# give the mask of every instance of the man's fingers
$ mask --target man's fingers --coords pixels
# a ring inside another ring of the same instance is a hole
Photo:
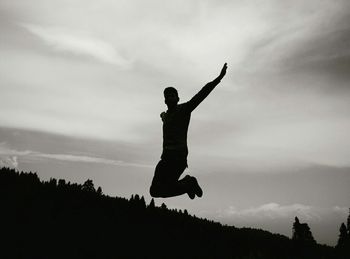
[[[226,72],[227,67],[227,63],[225,63],[222,69],[222,71],[225,71]]]

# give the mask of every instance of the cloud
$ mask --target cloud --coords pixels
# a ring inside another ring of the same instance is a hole
[[[4,100],[1,104],[0,120],[3,126],[34,129],[81,137],[124,140],[135,142],[161,140],[159,114],[164,107],[161,92],[164,85],[176,85],[184,101],[190,98],[202,84],[216,76],[223,60],[230,64],[227,76],[218,88],[198,110],[191,124],[189,135],[192,147],[199,147],[205,153],[221,154],[231,158],[238,155],[245,156],[250,164],[260,164],[251,160],[263,157],[267,161],[275,161],[276,155],[283,154],[288,162],[303,159],[335,165],[348,164],[349,146],[347,141],[349,101],[347,95],[323,95],[301,91],[309,88],[318,89],[322,87],[336,89],[341,87],[337,82],[333,84],[313,75],[312,67],[319,72],[323,69],[330,73],[339,73],[340,69],[327,61],[338,52],[344,57],[349,38],[345,27],[346,1],[339,1],[336,5],[330,0],[320,2],[316,0],[285,2],[270,0],[260,6],[253,1],[232,1],[180,2],[162,4],[158,1],[142,2],[118,2],[103,1],[97,5],[55,1],[48,4],[44,1],[36,1],[27,6],[15,1],[7,6],[8,13],[18,16],[5,16],[15,24],[22,20],[21,29],[13,32],[17,35],[8,45],[12,52],[3,52],[5,62],[1,65]],[[87,56],[109,64],[128,64],[129,60],[125,58],[124,54],[133,56],[137,62],[132,71],[116,71],[113,67],[98,63],[86,62],[78,66],[69,59],[70,54]],[[294,66],[306,74],[269,74],[269,68],[285,69]],[[39,39],[64,55],[63,59],[56,59],[46,55],[47,50]],[[348,69],[348,63],[345,59],[341,66]],[[12,39],[9,31],[5,40]],[[208,150],[208,141],[214,141]]]
[[[349,213],[349,208],[345,207],[335,206],[332,208],[333,211],[341,214],[347,215],[348,211]]]
[[[7,167],[14,168],[18,168],[18,157],[16,156],[1,156],[0,154],[0,167]]]
[[[85,35],[83,33],[70,30],[60,27],[54,27],[44,26],[32,24],[20,24],[30,32],[38,37],[44,41],[56,50],[59,51],[71,53],[76,55],[80,55],[92,57],[99,61],[119,66],[121,68],[128,69],[131,65],[131,61],[125,58],[117,51],[113,45],[100,39],[95,38],[91,36]]]
[[[218,216],[213,217],[226,224],[233,225],[240,227],[247,227],[260,228],[291,237],[292,231],[292,225],[295,217],[297,216],[301,222],[306,222],[310,227],[314,236],[318,242],[325,243],[329,245],[335,245],[340,224],[345,221],[348,215],[349,208],[340,206],[322,207],[313,206],[297,203],[293,204],[283,205],[273,202],[272,202],[245,209],[238,209],[232,206],[218,212]],[[208,212],[202,212],[201,214],[210,217]]]
[[[266,12],[271,14],[267,20],[271,22],[271,27],[259,40],[255,41],[246,60],[246,64],[258,68],[253,72],[269,71],[288,72],[295,71],[307,73],[314,73],[316,72],[345,76],[349,73],[349,51],[347,47],[349,43],[350,35],[349,19],[350,15],[349,9],[350,5],[348,1],[340,0],[335,5],[333,1],[325,0],[327,1],[295,1],[288,9],[288,13],[283,12],[281,8],[284,4],[277,3]]]
[[[0,166],[9,166],[17,168],[18,166],[17,157],[21,156],[24,158],[32,160],[33,159],[37,160],[40,159],[52,159],[61,161],[74,162],[93,163],[109,165],[120,166],[126,166],[137,167],[150,168],[154,166],[145,164],[128,162],[117,160],[109,159],[98,157],[80,155],[64,154],[54,154],[37,152],[28,150],[24,151],[20,151],[6,148],[3,143],[0,143]]]
[[[237,210],[235,207],[231,206],[225,211],[225,214],[230,217],[244,217],[242,218],[251,217],[267,218],[271,219],[291,217],[294,215],[298,215],[305,219],[308,219],[318,217],[317,213],[313,212],[313,207],[301,204],[283,205],[276,203],[271,202],[271,203],[264,204],[259,206],[241,210]]]
[[[302,220],[309,221],[320,221],[324,218],[328,217],[331,215],[336,215],[339,217],[346,217],[349,210],[347,207],[334,206],[325,208],[326,207],[317,207],[298,203],[287,205],[282,205],[272,202],[253,207],[245,209],[238,209],[234,206],[230,206],[226,209],[219,212],[219,217],[238,221],[251,222],[290,219],[292,219],[296,216]]]
[[[144,164],[132,163],[122,161],[118,160],[107,159],[103,158],[86,156],[77,155],[63,154],[50,154],[36,153],[31,154],[35,157],[52,159],[64,161],[76,162],[97,163],[109,165],[124,166],[145,167],[152,167],[154,166]]]

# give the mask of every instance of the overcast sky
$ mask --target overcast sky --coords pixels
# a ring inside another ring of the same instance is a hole
[[[334,245],[337,239],[339,226],[347,218],[350,198],[350,87],[350,2],[346,0],[240,1],[163,1],[62,0],[58,1],[32,0],[0,0],[0,165],[10,165],[19,169],[36,171],[44,179],[55,177],[80,182],[90,178],[108,194],[128,197],[133,193],[143,194],[149,202],[148,188],[161,152],[162,137],[160,113],[166,109],[162,94],[164,87],[173,86],[178,89],[181,101],[187,101],[206,83],[212,80],[218,75],[223,64],[228,63],[227,75],[207,99],[194,111],[189,131],[189,172],[198,178],[204,189],[204,198],[191,201],[184,197],[156,200],[157,205],[165,202],[170,207],[185,208],[198,215],[238,226],[252,226],[290,235],[294,216],[298,215],[302,222],[308,222],[318,242]]]

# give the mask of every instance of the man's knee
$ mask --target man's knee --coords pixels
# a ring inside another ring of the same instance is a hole
[[[152,184],[149,191],[150,191],[150,195],[155,198],[162,197],[161,192],[161,188],[159,188],[159,185],[156,185],[152,183]]]

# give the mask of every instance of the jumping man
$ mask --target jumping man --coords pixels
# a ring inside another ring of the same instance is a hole
[[[176,89],[172,87],[165,88],[164,93],[165,103],[169,109],[160,115],[163,122],[163,151],[159,162],[156,167],[150,190],[151,197],[161,197],[163,198],[181,195],[187,193],[190,198],[194,199],[196,195],[200,198],[203,193],[201,188],[198,183],[196,178],[188,175],[179,180],[181,175],[187,167],[187,157],[188,153],[187,140],[187,133],[192,111],[201,103],[220,82],[226,73],[227,63],[225,63],[219,76],[211,82],[207,83],[191,100],[185,103],[178,104],[179,100],[178,93]]]

